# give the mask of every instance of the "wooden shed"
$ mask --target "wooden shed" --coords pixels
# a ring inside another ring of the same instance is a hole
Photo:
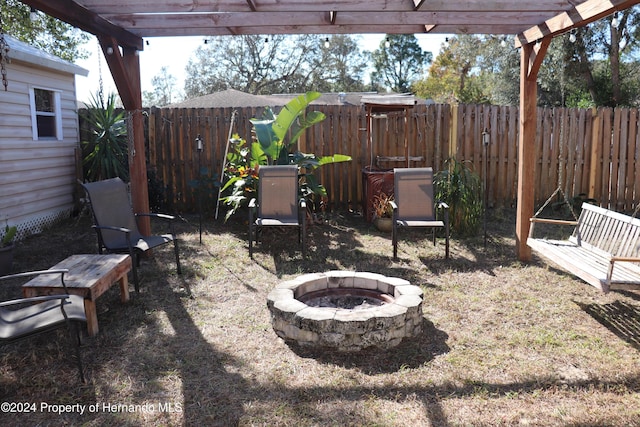
[[[75,75],[88,75],[87,70],[5,35],[9,48],[8,56],[10,61],[6,65],[8,86],[0,88],[0,236],[6,224],[18,226],[18,239],[28,234],[41,232],[42,228],[70,214],[74,206],[74,193],[76,186],[76,154],[79,143]]]

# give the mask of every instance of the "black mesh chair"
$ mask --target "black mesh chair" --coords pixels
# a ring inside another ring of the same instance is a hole
[[[87,322],[85,313],[83,297],[76,295],[69,295],[64,280],[64,274],[69,270],[46,270],[20,273],[0,277],[0,281],[18,278],[35,276],[45,274],[59,274],[65,294],[33,297],[0,302],[0,343],[5,344],[67,326],[72,341],[76,341],[75,349],[79,373],[82,382],[85,382],[80,352],[81,337],[79,324]]]
[[[135,291],[139,293],[139,284],[137,268],[140,264],[140,254],[159,246],[173,242],[177,269],[177,273],[181,275],[181,269],[177,239],[173,229],[174,216],[154,213],[133,213],[126,184],[119,177],[96,182],[82,184],[88,195],[93,213],[94,223],[93,228],[97,231],[98,245],[98,253],[108,252],[113,253],[129,253],[132,259]],[[136,216],[147,216],[162,220],[168,224],[168,234],[144,236],[139,232]]]

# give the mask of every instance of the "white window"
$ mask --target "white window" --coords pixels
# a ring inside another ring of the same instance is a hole
[[[53,139],[62,140],[62,125],[60,103],[60,92],[41,88],[32,88],[30,92],[33,138],[34,140],[49,139]]]

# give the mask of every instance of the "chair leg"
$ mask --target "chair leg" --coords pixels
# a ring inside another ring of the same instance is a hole
[[[302,255],[304,259],[306,256],[306,209],[302,214],[301,224],[299,228],[299,234],[301,242],[302,248]]]
[[[253,241],[254,235],[253,237],[254,232],[254,228],[250,221],[249,228],[249,233],[248,237],[249,241],[249,252],[250,258],[253,258]]]
[[[448,259],[449,259],[450,251],[450,234],[449,225],[447,222],[445,229],[445,258]]]
[[[77,322],[73,322],[73,325],[69,324],[68,327],[71,342],[76,341],[75,346],[75,352],[80,378],[82,383],[86,383],[83,366],[82,362],[80,349],[81,343],[81,335],[80,328]],[[71,323],[68,319],[67,322]],[[75,337],[73,336],[75,331]]]
[[[397,225],[394,220],[394,222],[392,226],[392,233],[393,253],[393,259],[397,261],[397,253],[398,239],[397,232],[398,234]]]
[[[131,253],[130,255],[132,259],[132,269],[133,277],[135,292],[139,294],[139,280],[138,275],[137,268],[139,264],[139,254],[135,253]]]
[[[174,245],[174,249],[176,261],[177,268],[177,272],[180,276],[182,273],[181,266],[179,258],[179,252],[177,239],[176,239],[174,235],[174,241],[173,239]]]
[[[448,259],[449,259],[449,236],[447,233],[445,244],[445,258]]]
[[[449,210],[447,209],[446,208],[444,217],[445,227],[445,258],[449,260],[450,234],[450,223]]]

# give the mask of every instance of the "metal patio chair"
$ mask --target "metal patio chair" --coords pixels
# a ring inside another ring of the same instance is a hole
[[[445,202],[434,202],[433,179],[433,168],[394,168],[394,201],[392,202],[393,210],[392,238],[393,244],[393,257],[397,260],[398,231],[400,227],[416,227],[431,228],[433,232],[433,240],[434,246],[436,241],[435,230],[443,227],[445,231],[445,257],[449,259],[449,236],[450,232],[449,219],[449,207]],[[436,215],[437,210],[443,210],[443,220],[437,220]]]
[[[294,165],[275,165],[271,166],[261,166],[259,170],[259,181],[258,198],[250,200],[249,207],[249,255],[253,257],[253,241],[258,242],[258,235],[262,227],[271,226],[279,226],[296,227],[298,231],[298,238],[301,243],[303,257],[306,253],[305,242],[306,203],[303,198],[299,197],[298,188],[298,167]]]
[[[131,255],[135,290],[139,293],[139,282],[137,268],[140,264],[140,254],[159,246],[173,242],[177,269],[177,273],[182,274],[181,269],[177,239],[173,226],[174,216],[155,213],[133,213],[126,184],[119,177],[96,182],[82,184],[88,195],[94,219],[93,227],[96,231],[98,240],[98,253],[102,254],[104,250],[109,253],[127,253]],[[167,222],[169,233],[160,235],[143,236],[138,229],[137,216],[147,216]]]
[[[81,337],[79,323],[86,323],[86,318],[83,297],[76,295],[69,295],[64,280],[64,274],[69,270],[61,269],[19,273],[0,277],[0,281],[25,277],[31,277],[44,274],[59,274],[65,294],[33,297],[0,302],[0,345],[31,337],[37,334],[48,332],[63,327],[67,327],[71,340],[76,340],[75,348],[77,363],[81,381],[85,382],[84,374],[80,352]]]

